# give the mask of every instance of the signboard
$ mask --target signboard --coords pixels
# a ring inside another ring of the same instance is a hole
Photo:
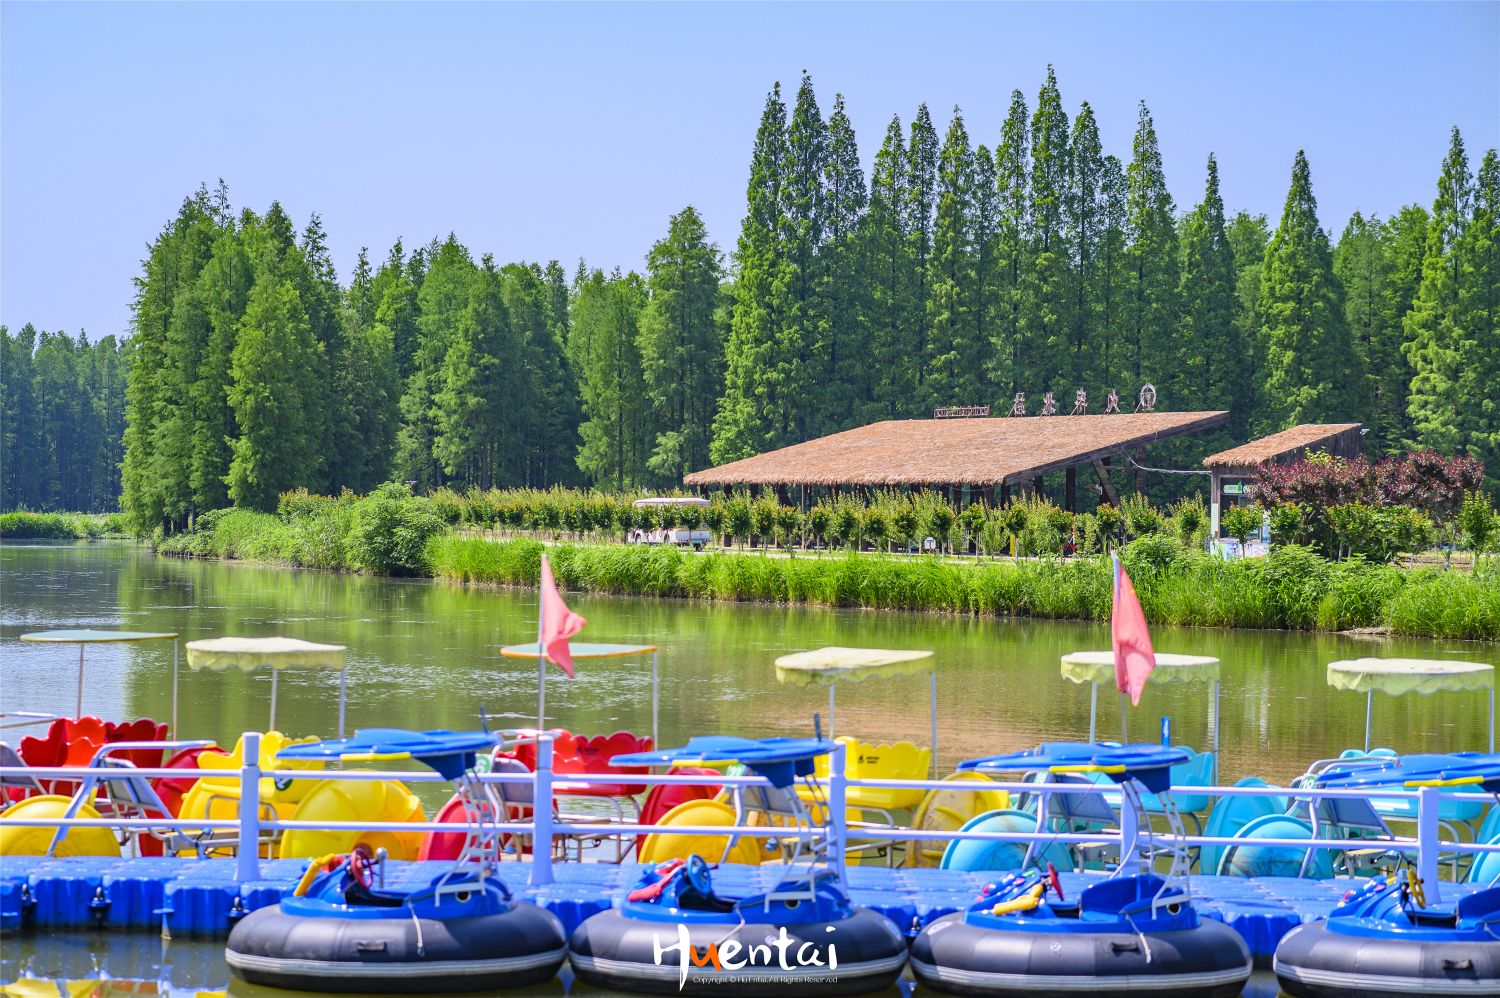
[[[1226,495],[1245,495],[1247,492],[1247,484],[1243,482],[1228,482],[1223,485],[1222,493]]]
[[[990,405],[981,405],[979,406],[962,406],[942,407],[934,409],[933,418],[963,418],[986,417],[990,416]]]

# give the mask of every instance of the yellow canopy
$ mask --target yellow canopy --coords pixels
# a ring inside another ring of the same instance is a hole
[[[248,672],[264,667],[279,670],[291,668],[341,671],[345,669],[345,646],[314,643],[298,639],[281,637],[261,638],[226,637],[188,642],[186,646],[189,667],[196,672],[204,670],[220,672],[233,668]]]
[[[1163,653],[1156,653],[1156,667],[1148,677],[1147,686],[1171,683],[1216,683],[1220,676],[1220,660],[1214,657]],[[1071,653],[1062,657],[1062,676],[1076,683],[1112,684],[1115,680],[1115,662],[1113,651],[1089,651]]]
[[[868,679],[915,675],[934,671],[933,652],[929,650],[898,650],[867,648],[827,647],[821,649],[782,656],[775,661],[778,682],[800,686],[812,685],[831,686],[840,681],[857,682]]]
[[[1429,694],[1441,691],[1460,691],[1492,688],[1494,667],[1488,664],[1451,660],[1441,660],[1361,658],[1331,662],[1327,668],[1327,683],[1334,688],[1368,693],[1377,691],[1396,697],[1410,693]]]

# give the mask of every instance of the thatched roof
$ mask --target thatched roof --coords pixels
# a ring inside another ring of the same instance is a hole
[[[1342,449],[1357,449],[1359,423],[1338,424],[1302,424],[1291,428],[1206,457],[1202,462],[1205,467],[1241,467],[1252,466],[1290,455],[1297,455],[1307,449],[1329,449],[1337,452]]]
[[[1175,435],[1209,429],[1228,421],[1226,412],[1157,412],[1101,415],[956,419],[893,420],[867,425],[687,475],[683,482],[689,486],[793,485],[998,485],[1023,483],[1046,472],[1083,463]]]

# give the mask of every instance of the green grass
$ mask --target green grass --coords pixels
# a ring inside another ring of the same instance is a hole
[[[126,525],[121,514],[41,513],[19,511],[0,514],[0,538],[15,539],[97,539],[105,537],[129,537]]]
[[[546,549],[560,584],[567,588],[602,593],[1060,619],[1108,620],[1112,599],[1110,563],[1105,559],[966,562],[857,555],[780,558],[725,552],[694,554],[673,548],[614,545],[560,544]],[[1153,622],[1192,626],[1329,630],[1386,626],[1399,633],[1435,637],[1500,639],[1500,578],[1404,569],[1353,562],[1332,564],[1303,549],[1287,547],[1264,559],[1228,563],[1186,551],[1164,564],[1143,562],[1128,548],[1125,557],[1147,616]],[[448,534],[430,543],[427,556],[434,576],[463,584],[536,585],[543,545],[533,540],[490,541]]]
[[[536,586],[541,553],[546,550],[560,584],[568,589],[612,594],[1017,617],[1107,620],[1112,606],[1111,567],[1107,558],[976,561],[847,553],[786,557],[727,551],[689,552],[674,547],[586,543],[545,545],[532,537],[492,541],[447,530],[427,538],[424,548],[402,562],[404,574],[429,575],[458,584]],[[1333,564],[1305,547],[1281,546],[1264,558],[1225,563],[1160,536],[1128,544],[1122,553],[1149,621],[1173,625],[1321,630],[1380,627],[1415,636],[1500,640],[1500,572],[1474,574],[1367,564],[1356,560]],[[158,552],[337,570],[369,570],[380,563],[369,556],[370,536],[389,538],[426,516],[417,499],[418,506],[391,519],[371,520],[369,499],[305,503],[280,515],[233,509],[204,514],[195,530],[159,541]]]

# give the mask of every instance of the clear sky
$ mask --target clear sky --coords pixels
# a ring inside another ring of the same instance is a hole
[[[792,94],[803,69],[812,74],[825,115],[837,90],[845,94],[867,168],[893,112],[906,121],[925,100],[942,132],[953,104],[961,105],[972,140],[994,146],[1012,89],[1034,96],[1052,62],[1070,115],[1084,99],[1094,106],[1107,150],[1127,160],[1138,99],[1151,106],[1178,209],[1200,198],[1206,154],[1217,153],[1228,207],[1278,216],[1296,149],[1307,149],[1324,226],[1340,229],[1353,209],[1385,215],[1414,200],[1429,204],[1451,124],[1461,127],[1473,160],[1500,141],[1500,3],[859,4],[18,3],[0,6],[0,322],[105,334],[127,329],[132,283],[147,244],[199,182],[226,179],[235,205],[263,209],[278,198],[301,226],[313,209],[322,213],[342,279],[362,244],[379,260],[398,235],[410,246],[453,230],[476,254],[637,269],[671,213],[692,202],[726,252],[736,242],[753,135],[767,90],[777,80]]]

